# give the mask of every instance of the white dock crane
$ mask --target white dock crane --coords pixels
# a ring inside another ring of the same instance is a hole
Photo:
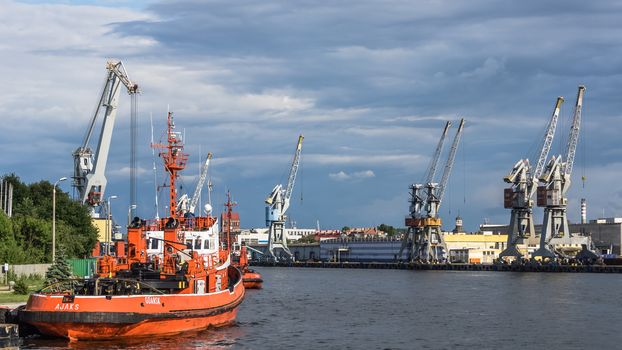
[[[507,183],[511,183],[512,187],[504,189],[504,208],[511,208],[511,216],[506,249],[499,254],[499,258],[508,257],[513,257],[518,260],[523,257],[517,247],[520,241],[527,238],[535,238],[535,232],[533,218],[533,196],[537,188],[538,180],[542,174],[553,141],[560,112],[561,105],[564,101],[563,97],[558,97],[544,136],[540,153],[535,169],[532,169],[528,159],[522,159],[517,162],[510,173],[503,179]]]
[[[539,177],[539,181],[544,185],[537,187],[537,205],[544,208],[544,217],[539,249],[533,255],[533,257],[552,258],[556,258],[556,252],[550,244],[551,239],[556,238],[560,244],[571,244],[571,239],[566,211],[567,205],[567,201],[566,194],[570,187],[574,161],[579,135],[581,121],[582,107],[585,90],[585,86],[581,85],[578,88],[577,98],[573,114],[573,118],[565,154],[565,162],[561,155],[553,156],[547,164],[544,173]]]
[[[408,260],[412,262],[413,258],[415,235],[415,229],[414,220],[421,218],[425,202],[422,192],[423,184],[412,184],[410,187],[410,205],[409,209],[410,213],[406,219],[406,224],[408,227],[406,234],[403,236],[401,248],[398,254],[398,259],[402,258],[404,249],[410,244]],[[447,121],[432,158],[431,159],[426,175],[424,183],[431,183],[433,180],[436,173],[437,164],[441,154],[446,136],[451,125],[451,121]]]
[[[105,82],[96,108],[84,138],[82,145],[74,151],[74,168],[73,185],[76,189],[82,203],[90,206],[92,215],[97,216],[95,209],[101,205],[104,195],[107,182],[105,173],[108,156],[116,115],[121,84],[125,86],[128,92],[132,97],[132,113],[135,113],[135,95],[139,92],[138,85],[130,79],[121,61],[115,60],[109,60],[106,65],[107,72]],[[94,154],[89,144],[95,124],[102,108],[105,110],[96,152]]]
[[[182,215],[189,213],[194,215],[197,204],[201,195],[202,189],[204,185],[207,178],[209,166],[212,157],[212,153],[208,153],[207,157],[201,169],[200,175],[192,198],[188,199],[188,194],[183,194],[178,202],[178,206],[179,210]],[[207,212],[212,210],[211,205],[206,205]]]
[[[441,231],[442,221],[438,214],[444,195],[455,159],[456,152],[464,129],[464,119],[461,119],[458,129],[454,137],[451,148],[448,155],[443,174],[440,183],[433,182],[433,173],[432,179],[425,184],[426,191],[425,206],[423,209],[426,213],[423,215],[407,218],[406,223],[413,235],[412,244],[412,260],[427,262],[433,262],[442,260],[442,255],[446,248]],[[414,185],[414,188],[422,188],[422,184]],[[418,198],[415,202],[415,207],[417,204]]]
[[[287,187],[283,188],[282,184],[276,185],[268,196],[265,201],[266,205],[266,224],[269,228],[268,234],[269,238],[268,251],[268,256],[275,260],[283,259],[292,260],[292,254],[287,246],[287,241],[284,230],[284,226],[286,219],[286,212],[289,206],[292,193],[299,165],[304,136],[300,134],[296,147],[288,178]],[[281,249],[282,253],[278,255],[276,253],[277,249]]]

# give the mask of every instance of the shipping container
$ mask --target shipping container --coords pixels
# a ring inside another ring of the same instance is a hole
[[[92,277],[96,270],[97,259],[93,258],[89,258],[87,259],[69,259],[69,263],[72,268],[73,275],[79,277]]]

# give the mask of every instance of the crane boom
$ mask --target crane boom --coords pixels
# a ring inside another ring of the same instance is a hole
[[[107,161],[116,115],[121,83],[125,86],[129,94],[133,95],[139,92],[138,85],[130,79],[121,61],[115,60],[109,60],[106,65],[107,73],[103,89],[94,113],[91,119],[81,146],[74,151],[74,168],[73,185],[77,190],[82,203],[86,203],[93,208],[99,205],[103,197],[107,181],[105,174]],[[89,143],[97,119],[103,106],[105,110],[96,153],[92,152]]]
[[[206,160],[202,167],[199,179],[189,206],[189,213],[194,213],[196,207],[198,203],[199,199],[201,195],[202,189],[207,178],[208,171],[209,165],[212,155],[211,153],[208,153]]]
[[[541,176],[544,169],[546,165],[546,161],[551,147],[553,142],[554,137],[559,116],[560,112],[561,105],[564,101],[564,98],[560,96],[557,99],[554,110],[546,130],[543,141],[541,150],[536,167],[531,177],[536,181]]]
[[[289,203],[292,194],[295,181],[299,165],[302,146],[302,141],[303,143],[304,136],[301,134],[299,137],[296,148],[289,175],[288,180],[287,186],[285,192],[284,200]]]
[[[447,160],[444,170],[442,178],[440,183],[438,196],[439,208],[442,201],[443,197],[454,162],[456,153],[461,136],[463,131],[464,123],[464,119],[462,118],[452,144]]]
[[[442,152],[443,147],[446,136],[451,125],[451,121],[447,121],[440,139],[436,147],[435,153],[431,159],[427,174],[425,180],[424,184],[432,183],[436,172],[436,170],[438,161]]]
[[[578,142],[581,120],[583,98],[585,91],[585,86],[581,85],[578,88],[577,98],[575,107],[573,115],[573,119],[568,141],[566,152],[566,161],[565,166],[563,170],[564,175],[569,178],[571,176],[573,168],[576,150]]]

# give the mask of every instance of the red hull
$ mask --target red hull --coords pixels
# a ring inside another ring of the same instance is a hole
[[[171,335],[189,331],[201,330],[210,327],[224,326],[235,322],[238,307],[243,301],[245,290],[240,278],[232,289],[206,294],[172,294],[116,296],[75,296],[72,302],[63,302],[63,295],[32,294],[24,310],[20,312],[20,320],[36,327],[42,334],[74,340],[109,340],[115,338],[129,338]]]

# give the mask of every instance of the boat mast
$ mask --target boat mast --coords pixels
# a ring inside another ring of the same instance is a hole
[[[231,201],[230,191],[227,191],[227,203],[224,205],[227,207],[226,222],[227,220],[226,234],[227,250],[231,251],[231,237],[232,215],[232,207],[237,205],[236,203]]]
[[[174,131],[175,126],[174,124],[172,112],[168,112],[167,131],[167,139],[168,143],[165,145],[160,144],[154,146],[163,149],[160,153],[160,157],[162,157],[166,171],[169,173],[170,192],[170,199],[169,208],[170,218],[178,219],[177,208],[177,198],[176,179],[178,176],[178,172],[184,169],[188,158],[187,154],[183,153],[183,141],[180,133]]]

